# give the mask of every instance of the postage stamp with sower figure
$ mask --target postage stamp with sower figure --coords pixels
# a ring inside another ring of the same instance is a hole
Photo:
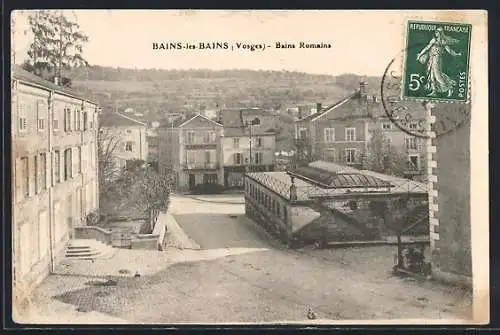
[[[469,68],[471,29],[470,24],[433,22],[409,21],[407,25],[406,46],[406,55],[403,70],[403,99],[417,99],[447,102],[469,102]]]

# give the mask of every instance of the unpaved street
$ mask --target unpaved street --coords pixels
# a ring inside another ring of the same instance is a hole
[[[266,234],[243,214],[243,205],[226,203],[210,203],[182,197],[174,199],[172,205],[178,222],[185,232],[205,250],[245,250],[237,254],[210,260],[176,264],[147,277],[119,279],[117,285],[104,288],[91,286],[62,294],[58,300],[135,322],[153,323],[216,322],[276,322],[282,320],[307,321],[306,312],[311,308],[318,318],[337,320],[347,319],[440,318],[467,318],[471,306],[464,306],[464,296],[451,288],[428,282],[421,283],[394,277],[390,275],[395,249],[391,247],[374,247],[328,250],[287,250],[268,238]]]

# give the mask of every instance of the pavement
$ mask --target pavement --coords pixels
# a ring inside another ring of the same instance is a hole
[[[31,319],[76,322],[152,324],[199,323],[255,323],[272,324],[287,323],[316,324],[375,323],[423,323],[462,323],[471,317],[471,296],[456,288],[432,282],[404,279],[390,275],[395,249],[391,246],[362,247],[322,250],[305,249],[289,250],[280,245],[244,215],[244,205],[199,201],[183,195],[172,198],[172,214],[180,228],[200,246],[200,250],[185,250],[170,248],[163,252],[155,251],[118,250],[111,259],[91,261],[67,261],[60,265],[56,274],[49,276],[35,292]],[[317,319],[309,320],[306,313],[313,310]]]

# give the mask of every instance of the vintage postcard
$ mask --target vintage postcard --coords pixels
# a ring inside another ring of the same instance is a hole
[[[354,324],[489,324],[488,57],[487,13],[483,11],[412,11],[96,10],[21,10],[12,12],[12,197],[13,321],[22,324],[260,324],[331,325]]]

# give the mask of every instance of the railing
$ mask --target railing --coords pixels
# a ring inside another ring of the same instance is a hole
[[[182,165],[183,169],[189,170],[198,169],[215,169],[219,168],[219,163],[215,162],[214,163],[210,163],[204,162],[206,163],[186,163]]]

